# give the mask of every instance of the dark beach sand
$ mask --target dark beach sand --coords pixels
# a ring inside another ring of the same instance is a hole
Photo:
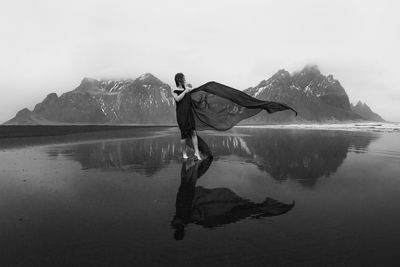
[[[78,142],[111,139],[122,139],[138,137],[153,136],[156,132],[175,127],[173,126],[123,126],[89,125],[73,125],[71,126],[0,126],[0,148],[13,148],[39,145]]]
[[[180,158],[178,129],[174,127],[136,127],[119,129],[68,133],[59,130],[57,135],[48,136],[0,138],[0,266],[397,266],[400,262],[397,257],[400,240],[400,215],[399,211],[400,189],[400,134],[393,133],[326,131],[308,130],[235,128],[227,132],[206,132],[201,135],[210,146],[215,156],[214,160],[206,165],[197,165],[190,160],[184,165]],[[176,229],[177,217],[186,224],[182,233]],[[43,134],[50,129],[39,129]]]
[[[127,130],[136,129],[134,130],[145,129],[149,131],[156,129],[168,127],[173,127],[172,125],[160,126],[152,126],[148,125],[138,126],[128,126],[106,125],[67,125],[51,126],[31,125],[33,126],[26,125],[16,126],[2,125],[0,128],[0,138],[13,138],[30,137],[53,136],[61,136],[80,133],[101,132],[108,131]]]

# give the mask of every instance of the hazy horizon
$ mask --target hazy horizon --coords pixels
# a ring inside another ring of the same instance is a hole
[[[23,0],[19,1],[1,1],[0,6],[0,32],[3,38],[0,47],[1,64],[0,90],[3,96],[0,101],[3,110],[0,116],[0,123],[10,120],[20,110],[26,107],[30,109],[43,100],[47,94],[54,92],[59,95],[77,87],[83,77],[101,78],[135,78],[148,71],[169,85],[173,85],[173,75],[177,72],[184,72],[194,87],[211,80],[219,81],[241,90],[256,85],[263,79],[267,79],[280,69],[285,69],[292,73],[300,70],[307,64],[317,64],[324,75],[332,74],[342,84],[353,104],[360,100],[366,103],[387,121],[400,121],[400,89],[400,77],[396,74],[399,68],[400,20],[396,13],[400,6],[396,1],[322,1],[312,0],[290,1],[173,1],[58,1],[42,0],[34,1]]]

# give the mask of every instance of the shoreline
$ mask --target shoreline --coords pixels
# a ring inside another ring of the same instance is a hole
[[[25,146],[54,143],[74,142],[78,140],[95,140],[110,139],[111,134],[113,139],[120,139],[144,137],[149,129],[164,131],[170,128],[178,128],[178,125],[25,125],[0,125],[0,148]],[[238,125],[232,128],[276,129],[299,130],[347,131],[360,132],[375,132],[400,133],[400,123],[375,123],[377,122],[362,123],[329,124],[285,124],[263,125]]]
[[[311,130],[327,130],[350,131],[363,131],[386,132],[400,132],[400,123],[382,123],[376,122],[362,123],[356,122],[358,123],[346,123],[324,124],[292,124],[270,125],[263,125],[241,126],[236,127],[258,128],[281,129],[288,129]]]
[[[17,138],[35,137],[54,136],[60,136],[72,134],[88,133],[93,132],[113,131],[124,130],[140,129],[157,128],[162,128],[175,127],[172,125],[0,125],[0,139]]]
[[[133,126],[128,127],[124,126],[108,127],[100,126],[96,127],[90,126],[81,127],[69,126],[60,127],[46,126],[41,126],[34,128],[34,133],[27,127],[24,126],[20,127],[16,127],[5,130],[0,128],[0,151],[6,149],[11,149],[35,146],[60,144],[83,143],[111,140],[120,140],[144,138],[151,138],[162,135],[162,133],[171,128],[167,126],[155,126],[151,127],[145,126]],[[149,130],[153,129],[152,133],[149,137]]]

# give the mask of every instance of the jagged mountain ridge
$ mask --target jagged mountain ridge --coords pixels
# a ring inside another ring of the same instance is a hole
[[[54,93],[49,94],[41,103],[37,104],[33,110],[25,109],[18,112],[16,116],[4,124],[24,125],[29,124],[156,124],[176,124],[175,111],[175,102],[170,92],[171,87],[148,72],[135,79],[115,80],[98,80],[90,78],[84,78],[78,87],[71,91],[58,96]],[[309,65],[299,72],[291,74],[285,70],[280,70],[268,79],[260,82],[257,86],[248,88],[243,91],[259,99],[283,102],[295,108],[299,112],[299,117],[294,117],[292,111],[286,111],[270,114],[263,112],[254,117],[244,121],[244,124],[258,124],[282,122],[324,122],[354,120],[382,120],[379,115],[375,116],[371,115],[376,113],[363,111],[350,104],[348,96],[339,81],[335,80],[332,75],[323,76],[316,65]]]
[[[16,117],[5,124],[34,124],[73,123],[114,124],[166,124],[175,122],[175,103],[171,94],[169,85],[164,83],[150,73],[147,73],[134,80],[130,79],[124,80],[97,80],[89,78],[84,78],[76,89],[63,94],[59,97],[54,93],[49,94],[42,102],[36,105],[32,112],[27,109],[18,112]]]
[[[328,121],[363,120],[364,118],[351,110],[349,99],[344,89],[341,85],[339,81],[335,80],[332,75],[323,76],[316,65],[309,65],[299,72],[296,72],[292,75],[287,71],[283,69],[280,70],[270,78],[262,81],[256,86],[243,90],[248,94],[263,100],[269,100],[283,102],[291,106],[297,110],[299,114],[298,118],[294,118],[290,112],[282,112],[270,115],[261,113],[253,119],[256,122],[265,122],[294,121],[294,120],[323,122]]]
[[[354,105],[355,104],[351,104],[351,109],[356,113],[368,120],[372,121],[376,121],[383,122],[385,121],[381,116],[371,110],[371,108],[365,103],[361,103],[363,102],[359,101]]]

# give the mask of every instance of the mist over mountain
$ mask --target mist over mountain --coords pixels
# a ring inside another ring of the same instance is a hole
[[[170,91],[171,87],[151,74],[147,73],[135,79],[117,80],[98,80],[90,78],[83,78],[79,86],[73,90],[65,93],[60,96],[54,93],[50,94],[31,111],[26,108],[18,112],[15,117],[5,123],[9,125],[95,124],[151,124],[155,125],[176,124],[175,102]],[[244,92],[259,99],[276,101],[285,103],[296,109],[299,113],[298,117],[294,117],[292,111],[286,111],[270,114],[263,112],[242,122],[246,124],[252,123],[261,124],[269,123],[310,122],[363,121],[361,120],[383,121],[382,117],[375,113],[365,104],[351,105],[345,90],[338,80],[334,79],[332,75],[324,76],[315,65],[309,65],[300,71],[292,74],[285,70],[280,70],[268,79],[262,81],[256,86],[245,89]]]

